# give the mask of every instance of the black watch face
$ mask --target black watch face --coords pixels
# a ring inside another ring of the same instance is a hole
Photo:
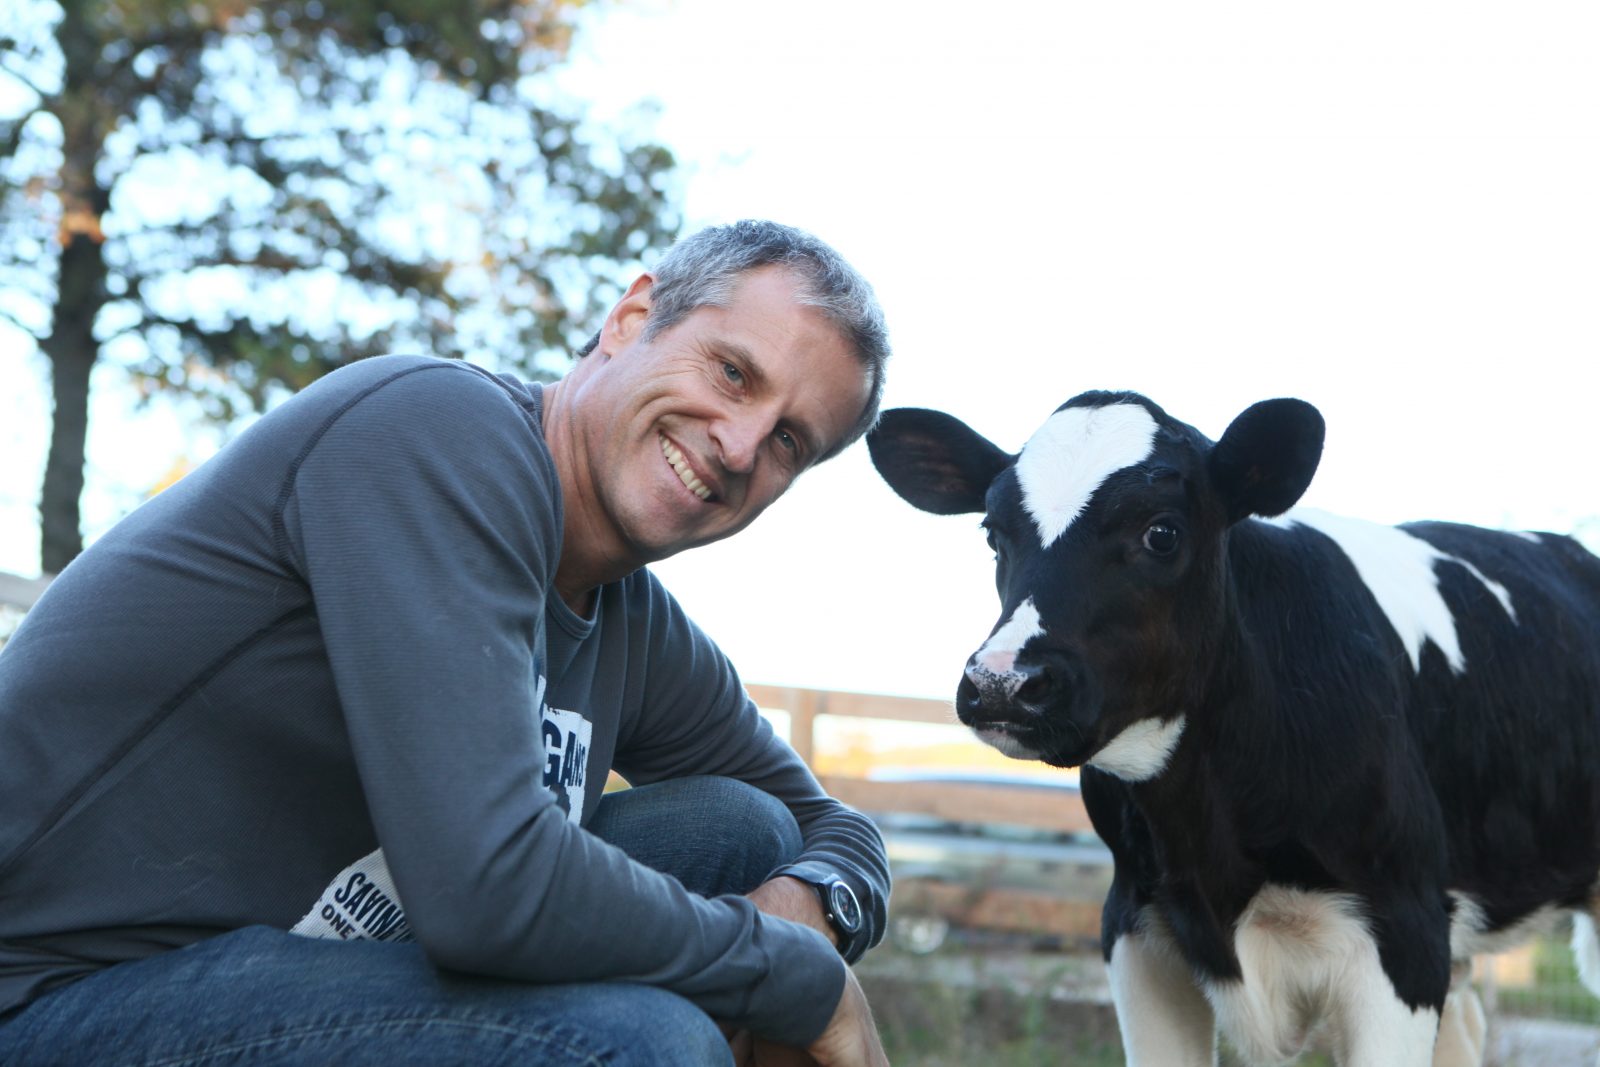
[[[859,905],[853,893],[847,885],[841,882],[835,882],[828,888],[833,912],[841,927],[848,932],[853,933],[861,928],[862,917]]]

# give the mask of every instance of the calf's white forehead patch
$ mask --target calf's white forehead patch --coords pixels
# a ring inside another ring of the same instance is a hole
[[[1025,507],[1034,521],[1043,547],[1048,548],[1073,522],[1108,475],[1145,460],[1151,453],[1157,426],[1148,409],[1136,404],[1119,404],[1100,407],[1067,408],[1054,413],[1025,445],[1015,465]]]
[[[1353,564],[1407,650],[1415,672],[1419,670],[1423,641],[1432,641],[1444,655],[1454,673],[1463,673],[1466,665],[1452,613],[1440,591],[1435,565],[1441,561],[1460,564],[1492,594],[1513,622],[1518,621],[1510,593],[1503,585],[1490,579],[1470,562],[1443,552],[1402,529],[1331,514],[1314,509],[1296,509],[1267,522],[1287,528],[1300,523],[1317,530],[1334,540]]]

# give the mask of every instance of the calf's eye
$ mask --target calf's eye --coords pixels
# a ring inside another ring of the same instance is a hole
[[[1161,523],[1155,523],[1148,527],[1143,536],[1143,546],[1152,553],[1159,556],[1171,555],[1177,548],[1179,543],[1179,532],[1175,527]]]

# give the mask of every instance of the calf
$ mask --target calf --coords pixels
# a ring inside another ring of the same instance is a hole
[[[1242,413],[1215,444],[1139,394],[1090,392],[1068,401],[1012,456],[947,414],[910,408],[887,412],[868,441],[876,468],[905,500],[935,514],[983,512],[1002,606],[999,622],[967,664],[955,699],[959,719],[1008,756],[1082,768],[1082,798],[1116,865],[1103,913],[1103,949],[1130,1065],[1213,1064],[1218,1027],[1249,1060],[1268,1063],[1292,1058],[1323,1020],[1341,1063],[1387,1067],[1430,1063],[1473,1063],[1481,1055],[1482,1015],[1470,991],[1450,994],[1452,961],[1507,947],[1570,912],[1584,982],[1600,994],[1600,954],[1594,926],[1600,865],[1600,562],[1569,538],[1428,522],[1388,527],[1292,508],[1310,482],[1322,453],[1323,418],[1306,402],[1267,400]]]

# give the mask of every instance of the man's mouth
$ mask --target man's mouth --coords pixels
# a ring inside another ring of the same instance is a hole
[[[683,453],[677,448],[663,435],[658,435],[663,454],[684,485],[701,500],[709,502],[713,499],[713,493],[699,478],[692,469]]]

